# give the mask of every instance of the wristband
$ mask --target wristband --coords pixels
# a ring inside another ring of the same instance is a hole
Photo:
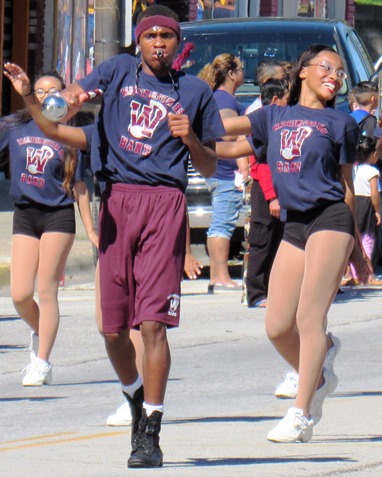
[[[22,97],[26,97],[31,95],[34,94],[34,90],[32,88],[31,90],[28,94],[24,95],[22,95]]]

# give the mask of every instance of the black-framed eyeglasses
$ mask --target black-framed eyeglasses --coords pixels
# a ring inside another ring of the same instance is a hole
[[[35,89],[34,92],[35,96],[39,98],[43,97],[46,95],[50,94],[54,94],[60,92],[59,88],[53,87],[48,90],[45,90],[42,88]]]

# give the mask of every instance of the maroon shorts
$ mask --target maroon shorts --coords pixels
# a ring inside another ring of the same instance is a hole
[[[100,219],[100,240],[99,251],[101,304],[103,319],[103,331],[107,333],[119,332],[124,329],[138,328],[143,321],[153,321],[165,323],[169,327],[178,326],[180,309],[180,287],[183,274],[186,231],[186,204],[183,192],[174,188],[160,186],[156,187],[118,183],[107,186],[101,198]]]

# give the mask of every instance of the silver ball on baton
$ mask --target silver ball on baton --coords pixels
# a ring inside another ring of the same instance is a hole
[[[42,101],[41,105],[42,109],[42,114],[49,120],[54,122],[58,122],[63,119],[66,115],[68,110],[68,106],[67,102],[63,97],[58,94],[50,94],[45,97]]]

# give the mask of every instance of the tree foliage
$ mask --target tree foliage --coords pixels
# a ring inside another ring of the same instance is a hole
[[[360,5],[366,5],[377,6],[381,6],[382,8],[382,0],[355,0],[355,4]]]

